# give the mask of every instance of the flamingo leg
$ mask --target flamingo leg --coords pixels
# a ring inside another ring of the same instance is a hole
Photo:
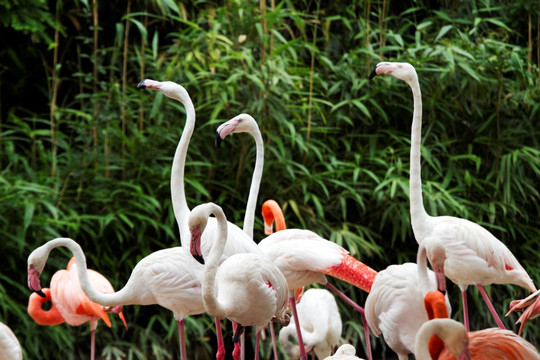
[[[274,356],[274,360],[279,360],[278,357],[277,349],[276,338],[274,330],[273,324],[271,321],[269,324],[271,336],[273,350]]]
[[[369,326],[365,317],[365,312],[363,308],[357,304],[343,293],[336,288],[335,286],[328,282],[327,281],[326,285],[329,289],[336,293],[337,295],[361,314],[361,319],[364,327],[365,333],[366,349],[367,355],[369,360],[373,360],[371,348]]]
[[[293,315],[295,324],[300,352],[300,360],[308,360],[303,341],[298,316],[297,317],[296,303],[294,295],[294,291],[290,292],[289,293],[289,302]]]
[[[258,360],[259,356],[259,346],[260,336],[260,332],[261,331],[257,332],[256,336],[255,353],[255,360]]]
[[[186,344],[185,340],[185,336],[184,319],[180,320],[177,320],[177,324],[179,337],[180,351],[180,356],[181,360],[187,360]]]
[[[91,349],[90,360],[94,360],[95,358],[95,330],[91,330]]]
[[[217,340],[217,347],[218,347],[216,355],[216,360],[224,360],[225,358],[225,349],[223,339],[220,319],[216,318],[215,319],[216,334]]]
[[[467,332],[470,332],[469,320],[468,313],[467,298],[466,289],[464,290],[462,290],[462,301],[463,313],[464,325],[465,327]]]
[[[494,308],[485,290],[481,284],[477,284],[477,286],[493,317],[497,325],[500,329],[506,329],[502,321],[497,313]]]
[[[241,338],[242,334],[237,334],[237,331],[242,331],[243,333],[243,328],[239,329],[239,325],[237,323],[233,322],[232,321],[233,331],[233,343],[234,341],[233,358],[234,360],[238,360],[242,359]]]

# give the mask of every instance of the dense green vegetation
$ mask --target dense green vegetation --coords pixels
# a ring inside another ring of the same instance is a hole
[[[272,197],[283,206],[289,227],[307,228],[350,249],[351,254],[380,271],[392,263],[415,261],[417,245],[412,233],[408,208],[408,174],[412,97],[408,85],[391,77],[366,78],[379,60],[409,61],[417,68],[424,97],[423,158],[424,203],[429,214],[461,216],[482,224],[507,245],[526,268],[536,284],[540,284],[539,246],[540,240],[540,101],[539,80],[540,10],[538,1],[495,1],[393,2],[378,0],[348,2],[302,1],[177,3],[173,1],[76,1],[10,0],[0,4],[1,43],[0,90],[0,227],[3,270],[0,276],[0,320],[10,325],[23,345],[27,359],[84,358],[89,354],[89,328],[63,325],[49,328],[39,327],[27,316],[26,258],[34,248],[57,236],[69,236],[79,242],[87,254],[89,266],[105,274],[118,289],[123,286],[135,264],[150,252],[179,244],[179,236],[171,205],[169,185],[171,161],[185,121],[183,106],[155,93],[135,91],[142,78],[176,81],[190,92],[197,114],[197,124],[189,149],[185,180],[189,205],[213,200],[224,208],[229,219],[241,225],[256,151],[249,135],[229,138],[219,151],[213,147],[213,135],[218,124],[244,111],[256,117],[265,139],[265,173],[258,203]],[[129,332],[115,319],[111,330],[101,323],[97,333],[97,351],[106,359],[170,359],[178,357],[176,323],[169,312],[159,307],[125,307]],[[203,315],[187,318],[188,348],[193,359],[212,358],[212,318]],[[343,338],[355,344],[362,354],[363,334],[357,314],[340,303],[344,325]],[[511,285],[487,287],[499,313],[505,313],[511,299],[522,298],[527,292]],[[495,326],[475,289],[470,289],[472,329]],[[69,260],[68,251],[54,251],[42,276],[43,285]],[[540,323],[531,321],[523,336],[540,348]],[[461,319],[459,288],[450,286],[455,318]],[[363,304],[366,295],[339,283],[339,287]],[[257,217],[255,239],[263,238],[262,221]],[[375,340],[376,353],[384,353],[383,340]],[[513,330],[516,314],[503,320]],[[263,348],[267,359],[271,349],[267,339]]]

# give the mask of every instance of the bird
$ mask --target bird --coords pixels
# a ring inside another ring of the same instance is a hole
[[[56,238],[35,249],[28,257],[28,286],[31,290],[39,293],[41,289],[39,277],[43,270],[51,250],[57,247],[67,247],[73,254],[76,260],[76,268],[80,285],[90,300],[105,306],[113,307],[121,305],[150,305],[157,304],[172,311],[177,323],[179,334],[180,353],[183,360],[187,359],[184,331],[184,320],[186,316],[201,314],[206,311],[202,299],[202,289],[200,281],[202,275],[203,267],[195,261],[180,246],[161,250],[152,253],[138,262],[124,287],[114,293],[104,293],[103,289],[97,288],[92,283],[86,268],[86,258],[80,245],[71,238]]]
[[[508,316],[511,312],[518,311],[523,311],[522,315],[517,320],[516,324],[521,323],[519,330],[518,335],[522,334],[524,327],[528,320],[530,320],[540,316],[540,289],[534,293],[523,299],[519,300],[515,300],[510,303],[510,309],[505,316]]]
[[[429,340],[433,335],[437,335],[444,343],[446,347],[456,359],[465,360],[470,360],[471,358],[469,352],[467,331],[463,324],[451,319],[434,319],[424,323],[421,327],[416,335],[415,346],[415,358],[419,360],[432,360],[428,347]]]
[[[273,229],[275,222],[275,232],[283,230],[287,228],[283,213],[280,206],[276,201],[272,199],[267,199],[262,205],[261,211],[262,213],[264,224],[264,229],[265,235],[270,235],[274,232]]]
[[[497,328],[490,328],[469,332],[467,334],[468,351],[471,359],[480,360],[496,359],[519,360],[536,360],[540,359],[540,355],[534,347],[534,346],[521,337],[509,330]],[[439,291],[433,291],[426,294],[425,300],[426,310],[430,319],[448,319],[449,315],[446,308],[444,295]],[[439,336],[433,336],[429,338],[428,347],[430,359],[441,360],[450,360],[455,359],[449,347],[445,345],[444,339]],[[419,359],[419,353],[415,354]]]
[[[189,255],[191,238],[187,223],[190,212],[186,199],[184,184],[185,163],[190,140],[194,130],[196,119],[194,105],[186,89],[181,85],[171,81],[158,81],[150,79],[144,79],[137,85],[137,89],[146,89],[158,91],[170,98],[178,101],[184,105],[186,112],[186,122],[174,155],[171,172],[171,197],[174,215],[179,226],[180,240],[183,248]],[[248,252],[261,253],[253,240],[235,224],[227,222],[229,238],[221,260],[222,262],[229,256],[237,253]],[[210,246],[214,240],[210,237],[215,235],[216,231],[209,230],[204,234],[200,247],[197,251],[207,256],[210,250]],[[220,321],[215,320],[218,348],[216,355],[217,360],[223,360],[225,355]],[[252,186],[248,200],[248,205],[255,202],[258,194],[258,186]],[[217,229],[217,224],[214,218],[210,218],[207,227]],[[236,352],[238,347],[234,346]]]
[[[238,338],[244,327],[249,326],[255,327],[256,333],[255,359],[258,359],[260,332],[267,323],[273,319],[282,323],[288,323],[287,306],[287,281],[277,266],[271,261],[265,257],[254,253],[241,253],[230,256],[220,264],[220,260],[228,239],[227,232],[227,221],[222,208],[213,203],[206,203],[196,206],[190,213],[188,223],[192,237],[191,242],[195,245],[192,249],[198,249],[202,234],[210,229],[206,227],[210,216],[214,215],[218,224],[218,234],[214,236],[215,242],[211,248],[210,253],[206,259],[197,252],[193,253],[194,257],[205,265],[202,284],[202,294],[205,307],[208,313],[219,319],[226,318],[238,324],[233,340]]]
[[[463,313],[466,329],[470,329],[467,307],[466,292],[468,285],[477,285],[478,288],[498,326],[504,328],[503,324],[493,307],[482,285],[511,283],[518,285],[535,293],[536,289],[528,274],[508,248],[485,228],[471,221],[461,218],[450,216],[429,216],[424,207],[422,197],[421,168],[421,145],[422,103],[420,87],[416,71],[411,64],[403,62],[382,62],[377,65],[370,75],[370,79],[377,75],[384,74],[391,75],[406,82],[412,89],[414,107],[411,134],[410,167],[410,180],[409,187],[411,223],[415,237],[419,245],[428,239],[435,238],[441,239],[446,252],[446,258],[444,262],[444,273],[448,278],[459,286],[462,293]]]
[[[408,360],[408,354],[414,353],[415,337],[419,329],[428,319],[424,304],[424,296],[428,291],[438,289],[433,271],[426,272],[427,282],[420,281],[418,271],[418,265],[414,263],[405,263],[398,265],[390,265],[386,269],[379,271],[374,281],[365,303],[365,314],[369,327],[376,336],[382,335],[386,343],[398,356],[400,360]],[[446,301],[446,306],[450,307],[450,302]]]
[[[325,285],[350,305],[360,312],[365,327],[368,352],[368,358],[371,359],[369,333],[362,308],[326,280],[325,274],[336,277],[369,292],[370,285],[376,275],[376,271],[352,257],[344,248],[321,237],[309,230],[293,229],[284,229],[270,235],[259,242],[258,246],[266,256],[276,263],[287,279],[289,291],[289,302],[295,321],[299,320],[296,311],[294,289],[303,287],[317,282]],[[242,117],[242,123],[243,131],[250,132],[258,144],[262,144],[262,138],[256,122],[248,117]],[[216,138],[222,140],[233,131],[238,121],[231,121],[229,125],[217,130]],[[302,340],[301,334],[299,331],[298,338],[302,360],[307,359]],[[256,150],[260,153],[263,147],[259,145]],[[262,158],[258,154],[257,159]],[[297,329],[301,328],[297,325]]]
[[[27,308],[27,311],[30,316],[36,323],[40,325],[44,325],[53,326],[61,324],[65,322],[65,320],[54,303],[52,301],[51,292],[49,288],[41,288],[42,292],[44,296],[40,296],[38,293],[34,292],[29,296],[29,300]],[[43,309],[43,304],[47,302],[51,302],[50,308],[47,310]]]
[[[312,350],[318,359],[322,359],[330,355],[334,346],[337,346],[342,332],[342,323],[340,314],[334,297],[328,290],[324,289],[311,288],[305,291],[297,305],[297,308],[304,345]],[[281,329],[279,333],[279,340],[288,357],[292,359],[298,359],[300,355],[299,345],[293,345],[290,341],[290,337],[295,337],[296,331],[295,323],[291,321],[289,325]]]
[[[107,326],[111,327],[111,322],[108,316],[108,312],[117,312],[127,330],[127,325],[122,310],[122,306],[109,307],[103,306],[96,302],[90,300],[81,287],[76,267],[76,258],[71,258],[65,270],[59,270],[52,276],[50,286],[50,295],[52,302],[67,324],[74,326],[78,326],[89,321],[91,333],[91,359],[95,359],[95,333],[99,319],[103,319]],[[103,293],[111,293],[115,291],[109,281],[102,274],[90,269],[83,269],[88,281],[92,287],[97,289]],[[38,289],[38,295],[42,295],[41,289]]]
[[[16,336],[10,328],[5,324],[0,321],[0,358],[4,360],[23,360],[22,350],[21,346]]]
[[[333,356],[326,357],[324,360],[354,360],[358,359],[359,360],[364,360],[354,355],[356,354],[356,350],[353,345],[349,344],[342,344],[337,350]]]

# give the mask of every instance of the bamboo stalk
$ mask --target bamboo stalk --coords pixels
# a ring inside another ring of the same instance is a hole
[[[94,96],[98,91],[98,50],[98,26],[99,22],[98,17],[98,0],[92,0],[93,27],[93,88]],[[98,138],[97,127],[98,106],[97,101],[93,101],[93,122],[94,124],[92,132],[93,134],[93,146],[94,154],[97,155]],[[97,160],[95,160],[94,165],[97,169]]]
[[[140,75],[139,79],[145,79],[145,59],[146,39],[141,36],[141,46],[140,71]],[[139,122],[138,127],[141,132],[144,130],[144,107],[142,102],[139,102]],[[149,19],[146,13],[147,10],[145,6],[145,10],[144,23],[145,29],[148,29],[148,23]]]
[[[265,34],[266,36],[268,31],[267,29],[266,8],[266,0],[260,0],[259,3],[261,15],[261,21],[263,33],[262,43],[261,60],[262,64],[266,59],[266,53]]]
[[[55,178],[57,170],[57,155],[58,149],[56,137],[56,123],[55,118],[59,84],[58,72],[57,68],[58,60],[59,38],[60,30],[59,19],[60,9],[62,2],[58,0],[56,8],[55,25],[54,42],[55,44],[53,52],[52,82],[52,94],[50,112],[51,141],[53,150],[52,157],[51,176]]]
[[[126,100],[127,78],[127,68],[129,37],[130,23],[129,18],[131,6],[131,0],[128,0],[127,8],[125,33],[124,36],[123,62],[122,85],[122,93],[121,116],[121,124],[122,134],[125,139],[126,133]],[[122,153],[122,177],[124,181],[126,179],[125,158],[125,152],[126,150],[125,141],[122,140],[122,145],[121,149]]]

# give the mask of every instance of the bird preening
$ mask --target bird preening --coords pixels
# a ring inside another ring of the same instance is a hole
[[[280,204],[272,199],[263,204],[262,213],[264,229],[255,229],[255,214],[264,166],[264,143],[261,129],[253,116],[241,113],[220,125],[215,132],[215,146],[219,148],[226,137],[234,133],[249,132],[255,141],[256,157],[242,228],[233,223],[217,202],[205,202],[190,208],[186,198],[184,180],[189,143],[195,129],[195,107],[186,88],[172,81],[142,80],[136,88],[157,91],[182,104],[187,114],[171,166],[170,195],[180,239],[178,245],[141,255],[123,288],[115,291],[105,276],[107,269],[92,270],[87,268],[87,257],[76,240],[65,237],[45,241],[27,257],[27,286],[33,293],[29,296],[28,313],[40,326],[56,326],[65,322],[73,326],[89,322],[91,329],[91,359],[95,358],[95,331],[99,319],[111,327],[110,313],[117,313],[127,330],[128,324],[123,313],[126,306],[158,305],[171,311],[177,325],[179,358],[187,360],[193,350],[187,346],[184,326],[186,317],[207,314],[215,318],[216,359],[222,360],[226,357],[225,341],[234,341],[233,359],[237,360],[246,358],[246,328],[252,327],[255,333],[254,358],[260,358],[262,335],[267,327],[271,330],[274,360],[284,356],[306,360],[310,354],[319,359],[358,359],[360,355],[372,360],[371,334],[381,338],[402,360],[413,354],[416,359],[498,359],[540,359],[538,351],[521,336],[526,322],[540,315],[540,295],[525,269],[507,247],[483,226],[454,214],[430,216],[424,207],[422,193],[422,97],[417,72],[411,64],[402,62],[380,62],[369,76],[390,75],[407,83],[411,89],[413,102],[410,145],[409,198],[410,221],[415,240],[408,245],[417,247],[416,263],[390,264],[379,272],[368,265],[371,257],[353,252],[309,229],[287,228]],[[519,334],[506,329],[483,286],[492,284],[511,284],[519,286],[532,294],[511,303],[509,311],[521,311]],[[466,290],[470,284],[476,286],[487,306],[497,327],[471,331]],[[74,254],[66,268],[54,273],[49,287],[42,288],[40,278],[52,249],[65,246]],[[343,329],[350,325],[341,319],[339,309],[346,304],[355,309],[353,322],[361,322],[364,328],[364,339],[342,339]],[[6,326],[0,323],[0,352],[13,354],[8,359],[22,359],[20,345]],[[450,299],[460,298],[463,323],[451,318]],[[222,337],[222,319],[233,324],[233,340]],[[360,305],[349,296],[358,289],[365,293],[365,304]],[[459,292],[447,284],[447,278],[458,286]],[[274,325],[279,326],[279,343],[274,333]],[[52,302],[48,311],[41,306],[47,302]],[[315,286],[303,292],[304,287]]]

